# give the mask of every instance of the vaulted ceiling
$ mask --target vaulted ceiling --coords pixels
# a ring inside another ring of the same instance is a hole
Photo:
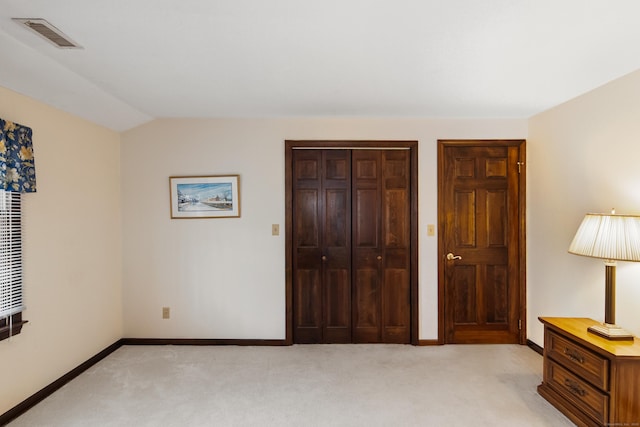
[[[159,117],[267,117],[330,116],[483,118],[526,118],[640,68],[640,0],[154,0],[0,0],[0,85],[116,130],[125,130]],[[81,50],[59,49],[10,18],[44,18],[82,46]]]

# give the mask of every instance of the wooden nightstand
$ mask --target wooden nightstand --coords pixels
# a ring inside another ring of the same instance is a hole
[[[538,387],[538,393],[579,426],[640,426],[640,341],[637,337],[632,341],[611,341],[586,331],[589,326],[599,324],[595,320],[584,318],[560,318],[542,317],[538,319],[545,325],[544,333],[543,381]]]

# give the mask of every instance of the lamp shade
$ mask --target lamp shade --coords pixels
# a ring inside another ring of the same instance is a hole
[[[586,214],[569,248],[569,252],[573,254],[610,260],[629,261],[640,261],[640,216],[632,215],[604,214]]]

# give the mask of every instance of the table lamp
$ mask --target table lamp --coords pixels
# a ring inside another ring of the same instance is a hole
[[[588,331],[610,340],[633,340],[633,335],[627,331],[615,325],[615,281],[616,261],[640,261],[640,216],[630,215],[617,215],[613,209],[611,214],[586,214],[569,248],[569,252],[573,254],[603,259],[605,264],[605,320],[603,324],[589,327]]]

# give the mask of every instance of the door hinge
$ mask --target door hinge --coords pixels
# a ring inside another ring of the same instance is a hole
[[[524,162],[517,161],[519,162],[517,162],[518,168],[518,172],[520,175],[522,167],[524,166]]]
[[[520,318],[518,321],[518,329],[521,330],[522,328],[522,321]]]

